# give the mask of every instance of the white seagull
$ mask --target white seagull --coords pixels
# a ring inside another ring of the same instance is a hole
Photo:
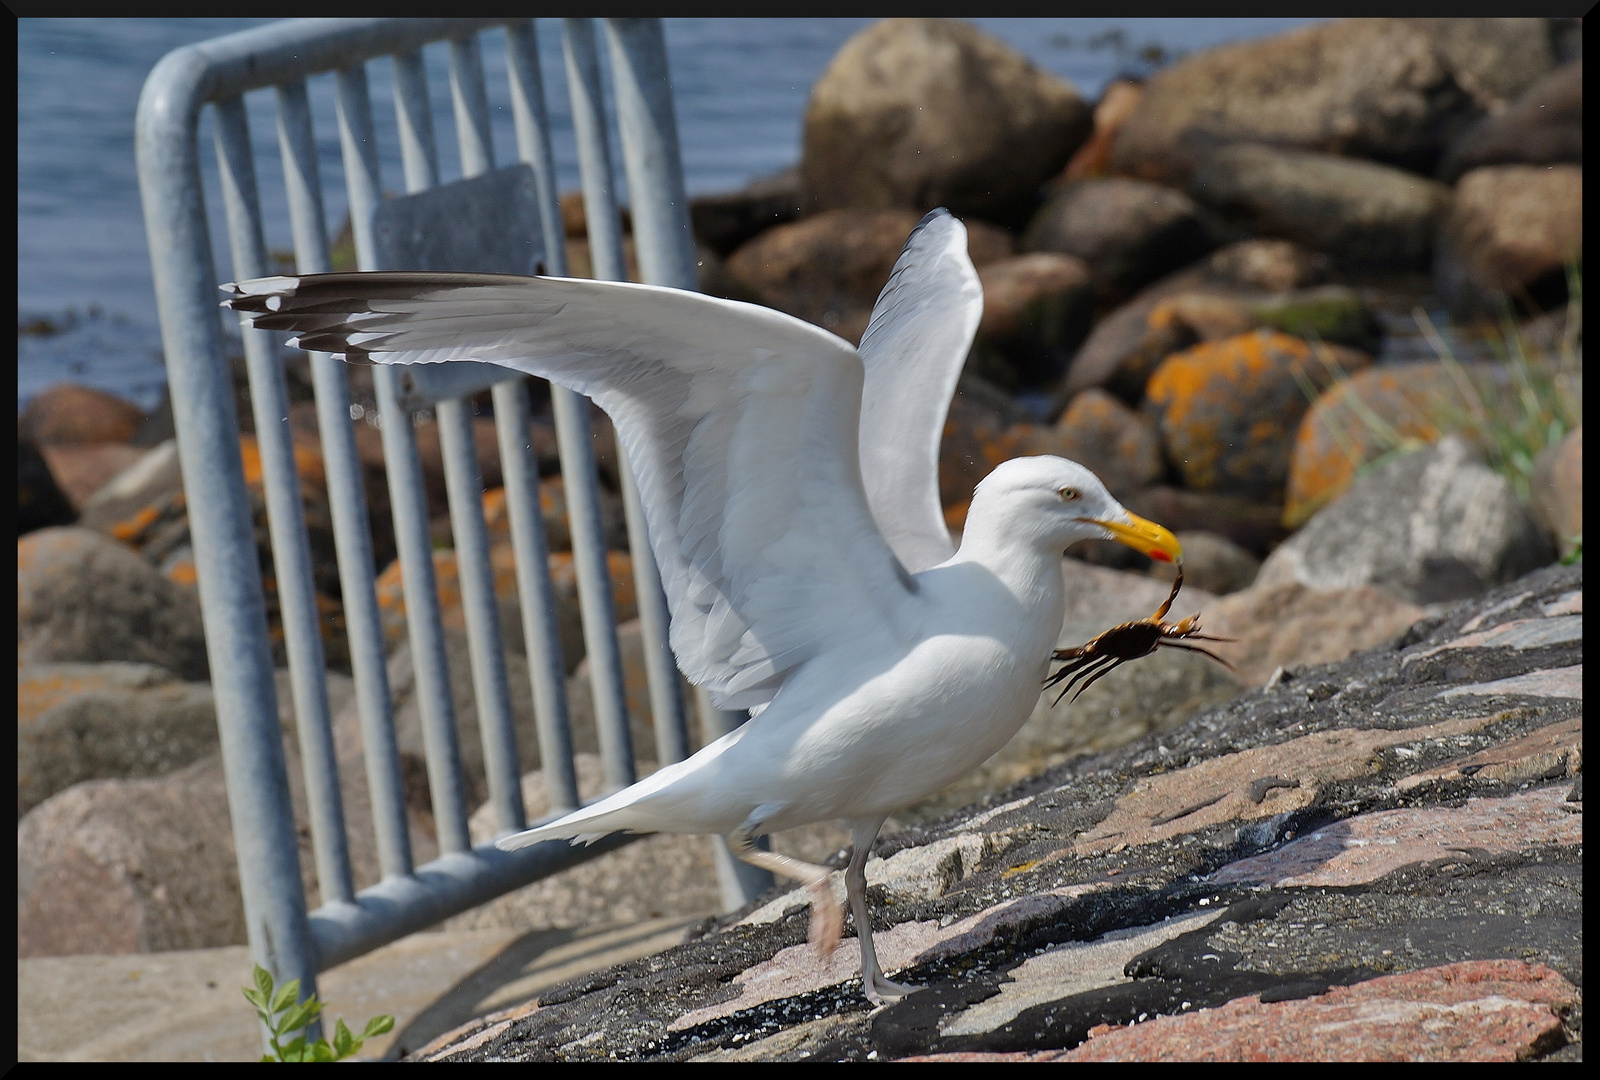
[[[298,347],[381,364],[484,360],[552,380],[591,397],[612,419],[636,477],[671,613],[671,645],[684,674],[723,707],[752,709],[753,719],[687,758],[547,825],[499,839],[507,851],[543,841],[591,842],[614,831],[726,835],[737,857],[810,886],[813,941],[832,949],[844,921],[822,867],[756,848],[756,836],[826,819],[847,822],[855,845],[844,879],[860,947],[864,993],[878,1005],[916,989],[887,980],[874,953],[863,867],[885,817],[947,786],[1000,749],[1021,727],[1037,700],[1064,614],[1061,552],[1080,538],[1114,538],[1156,559],[1176,561],[1181,553],[1173,534],[1126,511],[1088,469],[1057,456],[1005,461],[977,486],[958,551],[946,530],[938,495],[938,456],[945,415],[982,312],[982,288],[967,253],[966,228],[945,210],[934,210],[910,235],[858,348],[827,331],[772,309],[663,287],[593,280],[444,273],[342,273],[266,278],[223,287],[259,329],[294,331]]]

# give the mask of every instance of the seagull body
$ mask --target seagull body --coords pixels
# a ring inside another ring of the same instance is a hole
[[[938,453],[946,412],[982,310],[982,290],[966,252],[966,229],[945,211],[933,211],[913,230],[858,348],[826,331],[771,309],[674,290],[619,282],[461,274],[366,273],[270,278],[224,287],[257,328],[294,331],[298,347],[384,364],[484,360],[545,377],[588,395],[612,417],[634,473],[672,615],[671,643],[681,669],[722,707],[752,709],[753,719],[687,758],[554,822],[497,840],[507,850],[547,841],[590,842],[616,831],[722,834],[740,859],[807,882],[813,892],[812,937],[831,949],[843,921],[827,885],[828,869],[754,847],[758,835],[819,821],[842,820],[851,826],[855,852],[844,876],[862,953],[863,991],[877,1004],[910,991],[884,977],[873,951],[863,872],[869,848],[887,815],[942,789],[1000,749],[1019,729],[1036,703],[1064,612],[1061,551],[1079,538],[1115,538],[1160,560],[1180,557],[1171,533],[1126,512],[1082,465],[1049,455],[1005,461],[977,486],[959,549],[954,551],[937,496]]]

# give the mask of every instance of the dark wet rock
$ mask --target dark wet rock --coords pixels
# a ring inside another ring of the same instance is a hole
[[[1378,160],[1429,174],[1457,135],[1486,112],[1510,102],[1556,65],[1549,27],[1543,19],[1355,19],[1322,23],[1275,36],[1200,52],[1155,75],[1112,148],[1113,170],[1162,182],[1185,183],[1205,156],[1222,143],[1253,142]]]
[[[38,529],[72,524],[78,515],[73,506],[56,482],[46,461],[36,446],[19,434],[17,446],[18,450],[17,534],[19,538]]]
[[[766,229],[796,220],[801,216],[800,176],[798,166],[792,166],[773,175],[757,179],[738,191],[694,197],[690,201],[690,214],[694,235],[706,244],[718,255],[725,258],[745,242]]]
[[[875,1012],[860,997],[851,942],[826,961],[808,947],[805,899],[785,883],[749,910],[716,920],[679,948],[575,980],[526,1005],[476,1021],[428,1050],[430,1058],[462,1060],[862,1060],[949,1053],[961,1060],[1040,1059],[1079,1047],[1098,1055],[1106,1038],[1136,1038],[1140,1057],[1182,1056],[1183,1046],[1270,1034],[1368,1001],[1354,1028],[1330,1029],[1319,1053],[1333,1057],[1340,1029],[1399,1039],[1384,1017],[1428,1016],[1426,1054],[1459,1058],[1484,1045],[1517,1057],[1581,1053],[1582,915],[1582,805],[1567,800],[1580,762],[1582,638],[1567,631],[1581,605],[1582,569],[1549,567],[1419,623],[1397,641],[1328,666],[1296,668],[1170,730],[1150,734],[1121,749],[1077,758],[965,809],[879,841],[869,865],[878,949],[888,971],[928,988]]]
[[[1583,430],[1581,425],[1558,442],[1546,448],[1536,461],[1531,487],[1532,504],[1537,517],[1547,534],[1555,540],[1564,553],[1568,550],[1574,537],[1581,536],[1583,528]]]
[[[1186,530],[1176,534],[1183,549],[1184,557],[1183,567],[1185,586],[1220,596],[1241,591],[1251,585],[1260,569],[1261,560],[1222,534],[1207,530]],[[1176,572],[1170,564],[1157,564],[1151,567],[1151,575],[1159,580],[1171,582]]]
[[[1400,458],[1356,481],[1342,497],[1326,506],[1264,562],[1256,587],[1296,582],[1318,589],[1350,588],[1371,583],[1421,605],[1468,599],[1550,561],[1555,552],[1508,480],[1483,465],[1471,447],[1457,436],[1447,436],[1432,447]]]
[[[1438,292],[1461,314],[1497,313],[1508,300],[1515,310],[1533,304],[1549,308],[1566,300],[1567,269],[1582,257],[1583,173],[1581,165],[1489,165],[1470,171],[1457,182],[1452,209],[1442,225],[1433,271]]]
[[[1310,406],[1304,386],[1327,387],[1336,372],[1358,370],[1372,363],[1366,354],[1336,345],[1314,344],[1278,332],[1261,330],[1194,346],[1164,359],[1148,381],[1144,408],[1159,424],[1166,457],[1190,489],[1235,495],[1259,501],[1280,501],[1288,475],[1290,454],[1301,417]]]
[[[132,440],[144,419],[144,414],[136,405],[105,391],[69,383],[60,383],[36,395],[18,418],[19,432],[39,446],[105,443],[126,443]]]
[[[1098,300],[1103,304],[1119,302],[1141,287],[1208,254],[1223,242],[1221,225],[1183,193],[1161,185],[1129,178],[1112,177],[1071,182],[1058,189],[1033,216],[1021,240],[1025,250],[1056,252],[1080,257],[1089,265]]]
[[[977,373],[1006,389],[1047,384],[1059,376],[1088,331],[1094,307],[1089,269],[1082,259],[1069,255],[1038,252],[989,263],[979,274],[984,293],[982,318],[968,365],[977,365]]]
[[[906,241],[922,214],[909,210],[838,209],[767,230],[729,256],[725,270],[744,298],[784,311],[831,330],[855,344],[866,327],[872,309]],[[974,220],[967,222],[969,255],[979,269],[1014,254],[1014,243],[1004,230]]]
[[[1435,233],[1450,204],[1450,191],[1441,184],[1391,166],[1328,154],[1253,143],[1236,143],[1216,150],[1201,161],[1187,186],[1190,194],[1240,227],[1265,236],[1288,239],[1334,256],[1341,264],[1364,271],[1424,268],[1431,254]]]
[[[1324,283],[1329,268],[1326,257],[1288,241],[1251,240],[1225,246],[1200,265],[1176,272],[1144,289],[1137,296],[1098,321],[1075,356],[1056,394],[1061,409],[1080,391],[1096,386],[1107,389],[1131,404],[1139,403],[1150,375],[1165,356],[1194,344],[1197,339],[1181,324],[1151,320],[1161,302],[1181,294],[1250,302],[1262,292],[1281,292]]]
[[[1439,168],[1439,178],[1451,183],[1468,171],[1485,165],[1583,163],[1583,67],[1581,58],[1541,78],[1508,107],[1481,120],[1461,134],[1451,146]]]
[[[149,664],[115,663],[34,665],[18,669],[17,758],[17,801],[19,818],[50,796],[85,780],[155,777],[171,773],[217,750],[218,734],[210,685],[183,682],[171,673]]]
[[[1039,186],[1061,169],[1090,132],[1090,108],[1068,83],[1035,67],[1018,52],[966,23],[942,19],[889,19],[875,24],[847,41],[815,84],[805,113],[801,173],[806,211],[906,208],[919,214],[941,205],[962,217],[969,215],[1009,223],[1028,214]]]
[[[193,592],[173,583],[128,547],[92,530],[74,527],[45,529],[28,534],[18,544],[18,664],[120,661],[157,665],[190,680],[205,680],[208,671],[198,599]]]

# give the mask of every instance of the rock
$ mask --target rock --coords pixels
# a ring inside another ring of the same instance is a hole
[[[999,460],[1028,455],[1054,454],[1077,462],[1094,472],[1114,495],[1136,490],[1158,480],[1164,471],[1158,435],[1149,421],[1104,391],[1092,389],[1079,394],[1054,427],[1016,425],[996,440]]]
[[[1187,188],[1194,198],[1250,232],[1292,240],[1331,254],[1350,267],[1363,271],[1424,268],[1432,251],[1434,235],[1449,206],[1449,190],[1442,185],[1390,166],[1327,154],[1251,143],[1236,143],[1220,148],[1199,162]]]
[[[1546,448],[1536,461],[1531,487],[1532,501],[1535,514],[1543,527],[1565,554],[1571,546],[1574,537],[1581,537],[1583,529],[1583,500],[1582,491],[1583,469],[1583,430],[1581,425],[1556,443]]]
[[[1263,301],[1252,308],[1252,313],[1259,325],[1311,341],[1345,345],[1374,355],[1381,345],[1382,327],[1376,315],[1355,290],[1339,285],[1325,285],[1315,288],[1292,292]]]
[[[1186,183],[1202,159],[1220,144],[1245,141],[1373,159],[1430,174],[1453,138],[1481,115],[1512,100],[1556,65],[1548,27],[1542,19],[1350,19],[1302,27],[1273,37],[1205,50],[1154,75],[1112,149],[1112,170],[1161,182]]]
[[[699,196],[691,199],[689,208],[694,235],[724,259],[744,243],[768,228],[798,220],[801,215],[800,175],[798,166],[792,166],[775,174],[752,181],[740,190],[728,193]]]
[[[217,750],[218,736],[211,689],[207,684],[182,682],[169,672],[150,664],[115,663],[34,665],[18,669],[17,792],[19,818],[50,796],[84,780],[156,777],[171,773]]]
[[[1461,134],[1451,146],[1439,168],[1439,179],[1452,183],[1468,170],[1489,165],[1583,163],[1582,114],[1583,67],[1581,59],[1563,66],[1538,80],[1507,108],[1488,115]]]
[[[1088,264],[1098,297],[1102,303],[1116,303],[1145,285],[1208,254],[1222,243],[1219,225],[1183,193],[1161,185],[1129,178],[1111,177],[1079,181],[1063,186],[1035,213],[1022,237],[1024,250],[1057,252],[1078,256]]]
[[[58,485],[38,447],[19,434],[18,441],[18,455],[17,532],[18,538],[39,529],[72,524],[78,515],[72,504]]]
[[[1207,530],[1186,530],[1176,534],[1184,553],[1183,568],[1186,588],[1195,588],[1220,597],[1248,588],[1253,582],[1261,566],[1261,560],[1222,534]],[[1170,564],[1153,564],[1149,572],[1155,579],[1170,582],[1175,578],[1175,568]]]
[[[1434,271],[1436,289],[1461,313],[1496,312],[1507,299],[1519,307],[1531,301],[1546,308],[1566,301],[1568,266],[1582,258],[1583,174],[1581,165],[1499,165],[1473,169],[1459,180],[1451,212],[1442,226]]]
[[[1459,389],[1443,362],[1384,365],[1359,371],[1333,382],[1318,398],[1300,422],[1291,456],[1283,522],[1290,528],[1298,528],[1320,508],[1344,492],[1360,468],[1395,448],[1394,439],[1418,445],[1438,439],[1441,424],[1452,417],[1452,404],[1459,401]]]
[[[130,402],[98,389],[60,382],[34,397],[19,417],[19,432],[39,446],[131,442],[144,419],[144,413]]]
[[[1260,995],[1235,999],[1222,1007],[1157,1019],[1125,1029],[1103,1026],[1092,1029],[1089,1041],[1070,1053],[1049,1056],[1051,1061],[1280,1061],[1415,1062],[1518,1061],[1565,1042],[1561,1017],[1578,999],[1578,990],[1550,968],[1509,959],[1459,962],[1409,974],[1380,977],[1354,987],[1333,987],[1328,993],[1300,1000],[1264,1001]]]
[[[1015,50],[967,24],[943,19],[895,19],[878,22],[846,42],[815,84],[805,113],[801,173],[806,211],[906,208],[919,214],[941,205],[957,214],[1010,223],[1029,212],[1038,187],[1062,168],[1090,131],[1090,109],[1069,84],[1037,68]]]
[[[725,263],[728,276],[748,298],[823,326],[856,344],[866,327],[873,307],[906,240],[922,215],[910,210],[839,209],[768,230],[737,250]],[[969,255],[979,269],[1013,254],[1014,244],[1003,230],[975,221],[967,222]]]
[[[1151,316],[1164,299],[1184,294],[1231,299],[1250,296],[1261,291],[1279,292],[1319,284],[1327,274],[1327,257],[1285,241],[1251,240],[1223,247],[1202,264],[1173,274],[1151,285],[1098,322],[1076,354],[1056,396],[1062,409],[1079,391],[1094,387],[1106,388],[1131,404],[1140,402],[1150,375],[1165,356],[1194,344],[1181,327],[1170,322],[1152,323]]]
[[[146,451],[133,445],[106,442],[102,443],[45,445],[40,450],[59,486],[73,506],[81,510],[89,499],[112,479],[139,460]]]
[[[1155,485],[1128,494],[1121,499],[1127,508],[1176,532],[1204,530],[1220,534],[1258,558],[1264,558],[1288,533],[1281,523],[1282,507],[1272,503],[1259,503],[1234,496],[1195,491],[1163,485]]]
[[[215,947],[244,942],[245,925],[221,761],[213,755],[164,778],[135,780],[98,780],[75,785],[34,808],[18,825],[18,956],[23,957],[92,953],[115,954]]]
[[[156,664],[188,680],[206,680],[208,673],[199,605],[195,593],[172,583],[130,549],[89,529],[50,528],[31,533],[18,542],[18,659],[21,664],[117,661]]]
[[[1206,606],[1202,623],[1203,632],[1235,641],[1206,646],[1235,665],[1234,675],[1243,685],[1258,686],[1267,683],[1279,668],[1296,669],[1340,661],[1354,653],[1396,639],[1424,615],[1422,609],[1372,585],[1320,590],[1295,582],[1264,584],[1258,571],[1256,583]]]
[[[1089,269],[1082,259],[1054,253],[1032,253],[988,264],[979,274],[984,294],[982,320],[978,329],[971,363],[979,364],[979,374],[1008,389],[1042,386],[1059,376],[1089,328],[1093,304]]]
[[[1509,482],[1483,465],[1465,441],[1448,435],[1430,448],[1401,458],[1356,481],[1342,497],[1322,509],[1264,562],[1255,588],[1294,582],[1325,590],[1373,584],[1416,604],[1434,604],[1469,598],[1549,562],[1554,555],[1527,506],[1518,499]]]
[[[1331,367],[1348,371],[1371,364],[1367,355],[1332,345],[1313,346],[1300,339],[1265,330],[1195,346],[1165,359],[1152,376],[1147,388],[1146,409],[1158,419],[1166,454],[1189,488],[1273,501],[1280,498],[1287,478],[1290,452],[1298,422],[1309,405],[1301,382],[1324,386],[1332,381]],[[1314,351],[1330,356],[1320,364],[1313,359]]]
[[[1012,425],[1014,409],[1009,396],[967,369],[960,377],[948,411],[942,436],[938,469],[940,497],[949,528],[959,531],[976,486],[992,469],[991,456],[1000,453],[1001,437]]]
[[[1076,152],[1068,163],[1060,179],[1069,182],[1085,178],[1104,175],[1109,169],[1111,149],[1117,135],[1138,104],[1143,92],[1142,84],[1118,79],[1107,86],[1093,111],[1093,129],[1089,138]]]
[[[180,463],[175,440],[167,440],[143,452],[140,457],[93,493],[82,507],[82,524],[114,536],[130,532],[141,511],[174,503],[180,510],[184,501]],[[118,529],[127,522],[129,527]]]

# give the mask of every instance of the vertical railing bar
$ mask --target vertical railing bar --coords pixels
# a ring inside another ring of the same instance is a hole
[[[206,72],[204,58],[192,48],[165,56],[146,80],[136,112],[136,157],[142,204],[197,571],[202,616],[250,956],[281,983],[298,978],[303,997],[316,993],[317,951],[306,909],[265,618],[265,605],[239,443],[233,388],[224,354],[215,272],[200,168],[197,126]]]
[[[539,499],[539,474],[533,453],[526,380],[498,383],[492,391],[518,581],[520,606],[540,750],[540,761],[551,813],[574,809],[579,802],[566,693],[566,675],[556,616],[556,602],[549,571],[548,539]],[[507,25],[507,67],[519,157],[533,169],[548,273],[565,276],[565,239],[557,203],[535,26],[531,19]]]
[[[586,400],[579,405],[553,394],[559,430],[575,562],[579,583],[581,609],[593,691],[595,719],[608,790],[632,784],[635,774],[621,660],[616,637],[615,610],[605,554],[606,546],[598,495],[598,476],[591,467],[568,471],[568,444],[580,441],[585,448],[592,446]],[[605,245],[592,240],[606,234],[595,230],[600,211],[590,199],[590,190],[609,192],[610,178],[599,178],[595,146],[604,147],[604,126],[599,97],[599,70],[592,23],[590,19],[564,19],[564,55],[575,130],[578,134],[580,162],[596,277],[621,270],[602,262],[611,258]],[[616,227],[614,214],[608,224]]]
[[[276,335],[245,326],[242,331],[262,475],[281,620],[290,671],[291,693],[302,762],[319,888],[324,902],[349,902],[354,893],[333,738],[314,577],[290,426],[288,392]],[[218,103],[215,132],[220,175],[237,281],[265,276],[271,272],[263,232],[247,117],[242,96]]]
[[[606,19],[619,131],[629,189],[635,241],[643,279],[649,283],[691,290],[699,288],[662,22],[658,19]],[[738,908],[773,885],[773,875],[734,858],[722,837],[712,841],[725,910]],[[745,720],[744,713],[717,709],[703,688],[697,688],[696,698],[706,741],[710,743]],[[642,582],[639,587],[642,617],[646,590]],[[666,642],[659,643],[658,652],[666,653]]]
[[[520,766],[489,543],[482,502],[483,487],[473,430],[472,407],[466,399],[456,398],[437,405],[459,579],[466,626],[489,796],[499,831],[518,831],[527,825],[521,793]],[[464,179],[484,174],[494,167],[494,157],[478,35],[450,39],[449,68],[456,127]]]
[[[344,364],[327,353],[309,353],[311,365],[354,684],[381,876],[410,875],[413,866],[401,769],[375,584],[376,573],[364,481],[352,423],[350,389]],[[298,273],[321,273],[331,269],[315,139],[304,79],[278,86],[279,141]]]
[[[422,467],[410,416],[400,405],[397,367],[381,365],[374,368],[386,467],[401,567],[417,699],[422,723],[432,806],[440,851],[445,855],[470,850],[461,764],[434,565]],[[359,266],[377,270],[372,216],[382,196],[366,75],[364,65],[337,72],[338,112],[352,224]]]
[[[438,182],[438,161],[423,53],[418,49],[393,56],[394,98],[404,177],[408,193],[434,187]]]
[[[472,178],[492,169],[494,158],[485,83],[478,35],[474,34],[449,39],[449,66],[452,103],[463,177]]]

